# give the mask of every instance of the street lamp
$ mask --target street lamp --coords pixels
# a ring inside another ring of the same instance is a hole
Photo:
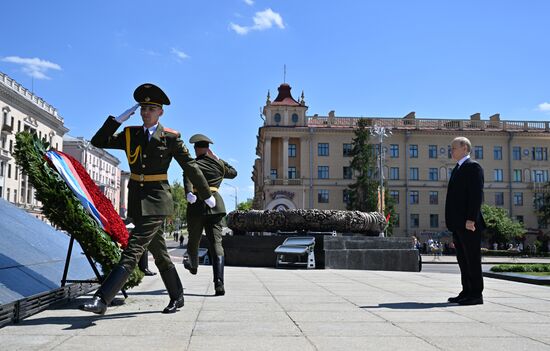
[[[235,208],[233,209],[237,210],[238,199],[237,198],[238,188],[226,182],[224,184],[228,186],[229,186],[234,189],[235,193],[234,197],[235,203]]]
[[[377,125],[376,125],[371,128],[371,135],[379,137],[379,161],[378,165],[379,171],[379,206],[378,211],[384,215],[384,202],[385,204],[384,197],[384,187],[383,182],[384,178],[383,173],[383,157],[384,159],[383,141],[384,137],[388,137],[392,135],[391,128]]]

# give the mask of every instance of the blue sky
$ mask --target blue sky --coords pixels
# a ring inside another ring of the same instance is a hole
[[[286,81],[292,86],[295,98],[304,90],[309,115],[325,115],[334,109],[337,116],[365,116],[400,117],[414,110],[418,118],[466,118],[479,111],[484,119],[497,112],[505,120],[548,120],[550,116],[550,20],[550,2],[545,0],[514,1],[508,0],[449,1],[437,0],[399,1],[241,0],[195,1],[173,0],[47,1],[7,1],[2,4],[2,29],[0,33],[0,69],[58,109],[72,135],[90,138],[109,114],[118,115],[133,104],[132,92],[140,83],[151,82],[163,88],[172,101],[161,120],[164,125],[180,131],[186,144],[193,133],[204,133],[214,140],[213,150],[237,168],[240,176],[228,183],[237,188],[239,202],[253,196],[251,176],[258,128],[263,124],[259,114],[268,90],[276,97],[276,89],[283,80],[283,64],[287,67]],[[221,191],[229,210],[233,209],[235,190],[229,186]],[[180,171],[175,161],[168,174],[171,180],[180,178]],[[113,152],[122,162],[122,168],[128,169],[122,153]],[[138,115],[130,118],[129,125],[140,124]]]

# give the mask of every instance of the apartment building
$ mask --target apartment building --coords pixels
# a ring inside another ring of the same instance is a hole
[[[41,206],[34,196],[35,190],[29,182],[28,177],[17,165],[13,155],[15,144],[15,134],[22,131],[27,131],[36,133],[38,137],[47,141],[56,149],[63,150],[63,136],[68,130],[64,125],[64,121],[55,108],[5,74],[0,72],[0,197],[32,213],[39,218],[43,218],[40,210]]]
[[[388,118],[366,117],[370,126],[382,127],[391,132],[386,138],[371,137],[378,156],[381,149],[383,177],[396,204],[398,220],[393,235],[407,235],[445,232],[444,209],[447,182],[455,163],[450,157],[450,143],[455,136],[465,136],[473,143],[471,157],[482,165],[485,171],[485,203],[506,208],[512,218],[523,223],[526,228],[547,230],[547,224],[536,215],[535,207],[541,204],[543,187],[549,180],[550,163],[548,159],[548,149],[550,145],[550,123],[546,121],[504,121],[496,114],[485,120],[477,113],[464,120],[450,119],[421,119],[412,112],[403,117]],[[309,208],[326,209],[346,209],[347,187],[355,181],[350,165],[354,130],[360,117],[337,117],[333,110],[326,116],[308,116],[303,91],[299,102],[292,97],[290,86],[286,83],[279,86],[277,97],[272,101],[269,93],[263,110],[264,124],[258,130],[256,153],[258,157],[255,161],[252,177],[255,185],[254,208],[262,209]]]

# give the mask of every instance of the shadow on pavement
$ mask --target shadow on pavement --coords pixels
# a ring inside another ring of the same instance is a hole
[[[456,306],[456,304],[452,304],[444,302],[436,303],[429,303],[407,302],[403,302],[399,303],[390,303],[380,304],[377,306],[360,306],[360,308],[379,308],[402,309],[426,309],[443,307],[447,307]]]
[[[57,324],[61,325],[72,324],[62,330],[66,330],[85,329],[95,325],[95,321],[101,319],[124,319],[137,317],[138,315],[153,314],[159,314],[159,311],[143,311],[143,312],[112,314],[110,314],[101,316],[93,314],[89,316],[65,316],[55,317],[35,318],[21,321],[17,326],[22,326],[48,325]]]

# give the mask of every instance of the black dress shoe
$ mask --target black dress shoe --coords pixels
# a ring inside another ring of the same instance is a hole
[[[198,269],[197,265],[193,264],[190,258],[188,257],[184,257],[183,262],[184,268],[188,270],[191,274],[196,275],[197,273],[197,269]]]
[[[143,270],[144,275],[147,276],[153,276],[157,274],[156,272],[153,272],[148,269],[144,269],[146,270]]]
[[[184,305],[184,297],[183,293],[176,299],[171,299],[168,305],[162,312],[162,313],[166,314],[173,313],[177,312],[177,309],[183,307]]]
[[[223,282],[221,280],[217,280],[215,283],[215,296],[221,296],[225,295],[225,291]]]
[[[468,297],[458,301],[458,304],[461,305],[478,305],[483,304],[483,298],[481,297]]]
[[[107,304],[103,301],[101,297],[97,296],[94,296],[91,302],[84,304],[83,304],[78,307],[82,310],[102,315],[106,312],[107,308]]]
[[[458,296],[454,297],[449,297],[448,300],[449,303],[457,303],[461,300],[465,298],[465,296],[459,294]]]

